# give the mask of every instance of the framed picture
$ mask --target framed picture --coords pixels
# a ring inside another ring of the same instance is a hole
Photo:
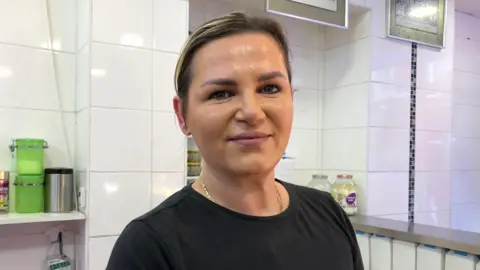
[[[387,0],[388,4],[387,14],[388,36],[390,37],[413,42],[439,48],[445,48],[446,5],[446,0]]]
[[[311,22],[345,29],[348,28],[348,0],[266,0],[266,8],[267,12],[281,15],[307,21]]]

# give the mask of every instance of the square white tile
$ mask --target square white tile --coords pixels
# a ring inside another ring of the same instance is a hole
[[[325,48],[330,49],[344,45],[360,39],[365,38],[370,34],[370,23],[371,17],[370,13],[366,12],[355,14],[349,13],[349,29],[342,29],[334,27],[325,27]]]
[[[376,216],[381,215],[391,215],[408,213],[408,172],[387,172],[383,173],[367,173],[367,193],[366,203],[367,215],[372,215]]]
[[[348,129],[341,129],[323,130],[322,153],[322,169],[327,170],[367,171],[367,128],[350,128]]]
[[[451,215],[451,228],[454,229],[480,233],[480,203],[476,203],[452,204]]]
[[[480,165],[478,161],[480,158],[480,138],[461,138],[457,137],[452,139],[452,170],[480,170]]]
[[[150,195],[151,173],[95,173],[90,173],[89,204],[89,236],[107,236],[120,234],[128,223],[134,219],[142,215],[150,210]]]
[[[86,108],[90,105],[91,95],[91,73],[90,50],[90,46],[86,44],[76,55],[75,80],[75,94],[74,98],[75,106],[75,111],[79,111]]]
[[[328,129],[342,128],[359,127],[364,127],[368,126],[368,104],[370,83],[362,83],[344,87],[327,90],[324,91],[323,98],[324,96],[323,105],[323,128]]]
[[[174,112],[173,105],[173,98],[176,94],[176,91],[174,83],[174,77],[175,69],[179,55],[175,53],[168,53],[156,51],[154,53],[154,73],[153,108],[154,110],[170,112]]]
[[[365,4],[367,8],[371,10],[370,15],[371,13],[371,19],[370,23],[371,35],[377,37],[381,38],[385,38],[387,34],[386,28],[387,30],[386,7],[386,2],[384,1],[369,0],[365,0]]]
[[[370,81],[370,69],[366,68],[371,65],[372,56],[371,49],[372,43],[371,38],[364,38],[336,48],[325,51],[325,59],[324,63],[325,67],[325,89],[335,88]]]
[[[86,108],[79,112],[75,113],[75,136],[74,134],[75,142],[74,140],[75,145],[74,149],[75,159],[75,170],[81,170],[86,171],[89,167],[90,147],[89,149],[90,139],[90,109]]]
[[[189,31],[193,31],[206,21],[205,17],[206,13],[206,5],[207,1],[200,1],[196,0],[198,1],[193,1],[189,2],[188,20],[189,24]]]
[[[208,21],[215,18],[222,16],[234,11],[246,12],[247,10],[247,5],[242,5],[237,2],[228,1],[208,0],[204,2],[206,2],[205,8],[206,6],[205,13],[205,20]],[[244,3],[248,0],[244,0],[246,1],[241,1]]]
[[[153,81],[152,72],[153,68],[152,57],[152,52],[147,50],[97,43],[92,43],[91,66],[91,102],[92,106],[130,109],[151,110]]]
[[[52,43],[49,48],[60,51],[64,51],[74,53],[76,52],[76,41],[77,25],[76,16],[77,12],[75,0],[48,0],[47,23],[49,24],[51,40]],[[26,18],[28,22],[30,18]]]
[[[377,127],[409,128],[410,122],[410,90],[408,86],[399,86],[388,84],[378,83],[370,83],[369,112],[369,122],[370,126]]]
[[[0,11],[0,41],[2,42],[26,45],[39,47],[48,42],[48,31],[47,18],[45,10],[45,3],[40,1],[2,1]]]
[[[311,49],[316,50],[324,48],[324,36],[323,31],[320,30],[321,26],[316,24],[292,18],[281,16],[277,16],[273,18],[281,23],[287,34],[288,39],[290,46],[295,46],[307,49]],[[270,15],[267,13],[265,13],[265,5],[263,5],[262,10],[259,15]],[[256,1],[259,2],[265,2],[263,1]]]
[[[427,90],[432,90],[446,92],[452,92],[453,71],[454,51],[451,47],[453,47],[452,43],[448,48],[441,51],[435,48],[431,48],[426,46],[418,46],[417,57],[417,89],[419,88]]]
[[[160,112],[154,112],[153,115],[153,164],[152,169],[156,172],[180,172],[185,170],[186,152],[186,137],[181,131],[174,113]]]
[[[306,90],[300,89],[294,93],[294,109],[293,128],[304,129],[317,129],[319,121],[318,120],[318,110],[321,109],[322,105],[318,104],[319,100],[318,95],[322,94],[317,90]]]
[[[185,178],[185,172],[171,172],[169,173],[153,173],[152,175],[151,198],[151,202],[150,206],[152,209],[156,207],[162,203],[166,199],[184,187],[186,183]]]
[[[371,80],[375,82],[380,82],[404,86],[410,86],[411,66],[411,47],[410,43],[406,43],[401,41],[384,38],[372,38],[370,50],[372,55],[371,60]]]
[[[480,92],[478,89],[478,85],[480,85],[480,74],[470,73],[472,72],[461,71],[455,70],[454,73],[453,85],[452,89],[453,93],[452,94],[453,102],[459,104],[471,105],[475,105],[480,106]]]
[[[91,37],[91,6],[92,4],[90,0],[76,0],[76,8],[77,12],[76,17],[77,23],[76,40],[76,53],[80,50],[90,41]]]
[[[419,89],[417,89],[416,94],[417,99],[416,110],[416,130],[443,131],[450,131],[452,119],[451,117],[452,109],[452,98],[450,93]]]
[[[478,30],[478,25],[480,25],[480,18],[461,12],[455,12],[455,35],[457,38],[470,39],[470,40],[480,42],[480,34]],[[457,4],[459,5],[468,3],[467,2],[462,3]]]
[[[480,114],[480,106],[453,104],[452,123],[452,135],[456,137],[473,138],[480,138],[480,121],[478,121]]]
[[[311,50],[302,48],[301,47],[291,46],[290,49],[292,53],[291,63],[292,71],[292,84],[294,88],[303,89],[301,88],[314,89],[320,89],[318,83],[324,80],[318,76],[321,76],[320,69],[321,57],[322,57],[321,53],[315,50]]]
[[[92,37],[93,41],[105,42],[129,46],[148,48],[152,48],[153,42],[153,0],[93,0],[92,5]],[[113,7],[116,12],[111,12]]]
[[[415,163],[416,171],[446,171],[450,170],[451,146],[451,137],[450,133],[445,132],[417,131],[416,132],[416,139],[415,152],[416,156]]]
[[[151,118],[151,112],[127,110],[112,109],[92,108],[91,112],[90,151],[90,167],[92,171],[151,171],[151,153],[152,149],[151,142],[152,137]]]
[[[457,70],[466,71],[478,74],[480,69],[480,42],[475,41],[462,38],[455,38],[455,47],[454,68]]]
[[[477,180],[480,179],[480,170],[464,170],[460,171],[452,171],[451,188],[451,203],[465,203],[480,202],[480,200],[477,195],[480,194],[480,181]]]
[[[445,211],[450,209],[451,201],[451,176],[450,172],[415,172],[415,212]]]
[[[368,171],[408,171],[409,167],[409,129],[379,128],[371,127],[373,128],[369,128],[368,159]]]
[[[85,270],[87,269],[94,270],[106,269],[111,253],[116,242],[119,236],[109,236],[107,237],[97,237],[88,239],[88,268],[82,269]]]
[[[156,50],[160,50],[168,52],[174,52],[179,53],[185,42],[188,36],[189,1],[168,0],[161,1],[156,1],[154,5],[154,38],[154,47]]]
[[[290,139],[286,151],[287,155],[295,158],[295,169],[301,170],[306,169],[317,169],[318,162],[317,161],[318,157],[317,156],[317,141],[318,137],[317,134],[317,130],[311,130],[293,129],[291,133]]]
[[[50,51],[10,45],[0,44],[0,106],[20,108],[26,108],[48,110],[55,110],[74,111],[75,71],[75,56],[71,54],[61,53],[53,53]],[[54,73],[54,61],[58,72]],[[60,93],[60,100],[58,99],[57,86]]]
[[[325,91],[321,90],[319,90],[317,96],[317,118],[318,122],[317,127],[319,130],[324,128],[324,124],[323,121],[325,108],[324,107],[324,103]]]
[[[323,131],[319,129],[317,132],[317,169],[322,169],[323,159]]]

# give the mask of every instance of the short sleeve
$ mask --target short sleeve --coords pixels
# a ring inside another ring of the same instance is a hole
[[[172,262],[168,248],[159,235],[152,230],[148,225],[141,221],[133,221],[123,231],[114,245],[106,270],[169,270],[173,269]]]
[[[354,266],[354,270],[364,270],[364,266],[363,262],[359,245],[356,236],[355,231],[350,221],[350,220],[345,212],[343,212],[343,214],[345,222],[351,241],[351,247]]]
[[[335,206],[341,219],[344,228],[348,236],[350,243],[352,258],[353,260],[354,270],[364,270],[364,266],[359,245],[357,240],[355,231],[351,223],[350,219],[346,213],[334,199],[329,193],[328,195],[330,200]]]

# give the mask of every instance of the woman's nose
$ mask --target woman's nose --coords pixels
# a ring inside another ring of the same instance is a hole
[[[236,117],[237,120],[245,122],[252,126],[257,125],[262,122],[263,122],[265,118],[265,114],[262,107],[261,98],[256,92],[252,93],[247,93],[242,96],[241,103],[238,111]]]

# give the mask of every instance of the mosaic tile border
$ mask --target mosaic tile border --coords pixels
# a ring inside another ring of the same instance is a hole
[[[410,97],[410,115],[409,154],[409,168],[408,191],[408,221],[414,223],[414,214],[415,192],[415,152],[416,118],[416,94],[417,86],[416,88],[417,78],[417,43],[412,43],[411,50],[411,74]]]

